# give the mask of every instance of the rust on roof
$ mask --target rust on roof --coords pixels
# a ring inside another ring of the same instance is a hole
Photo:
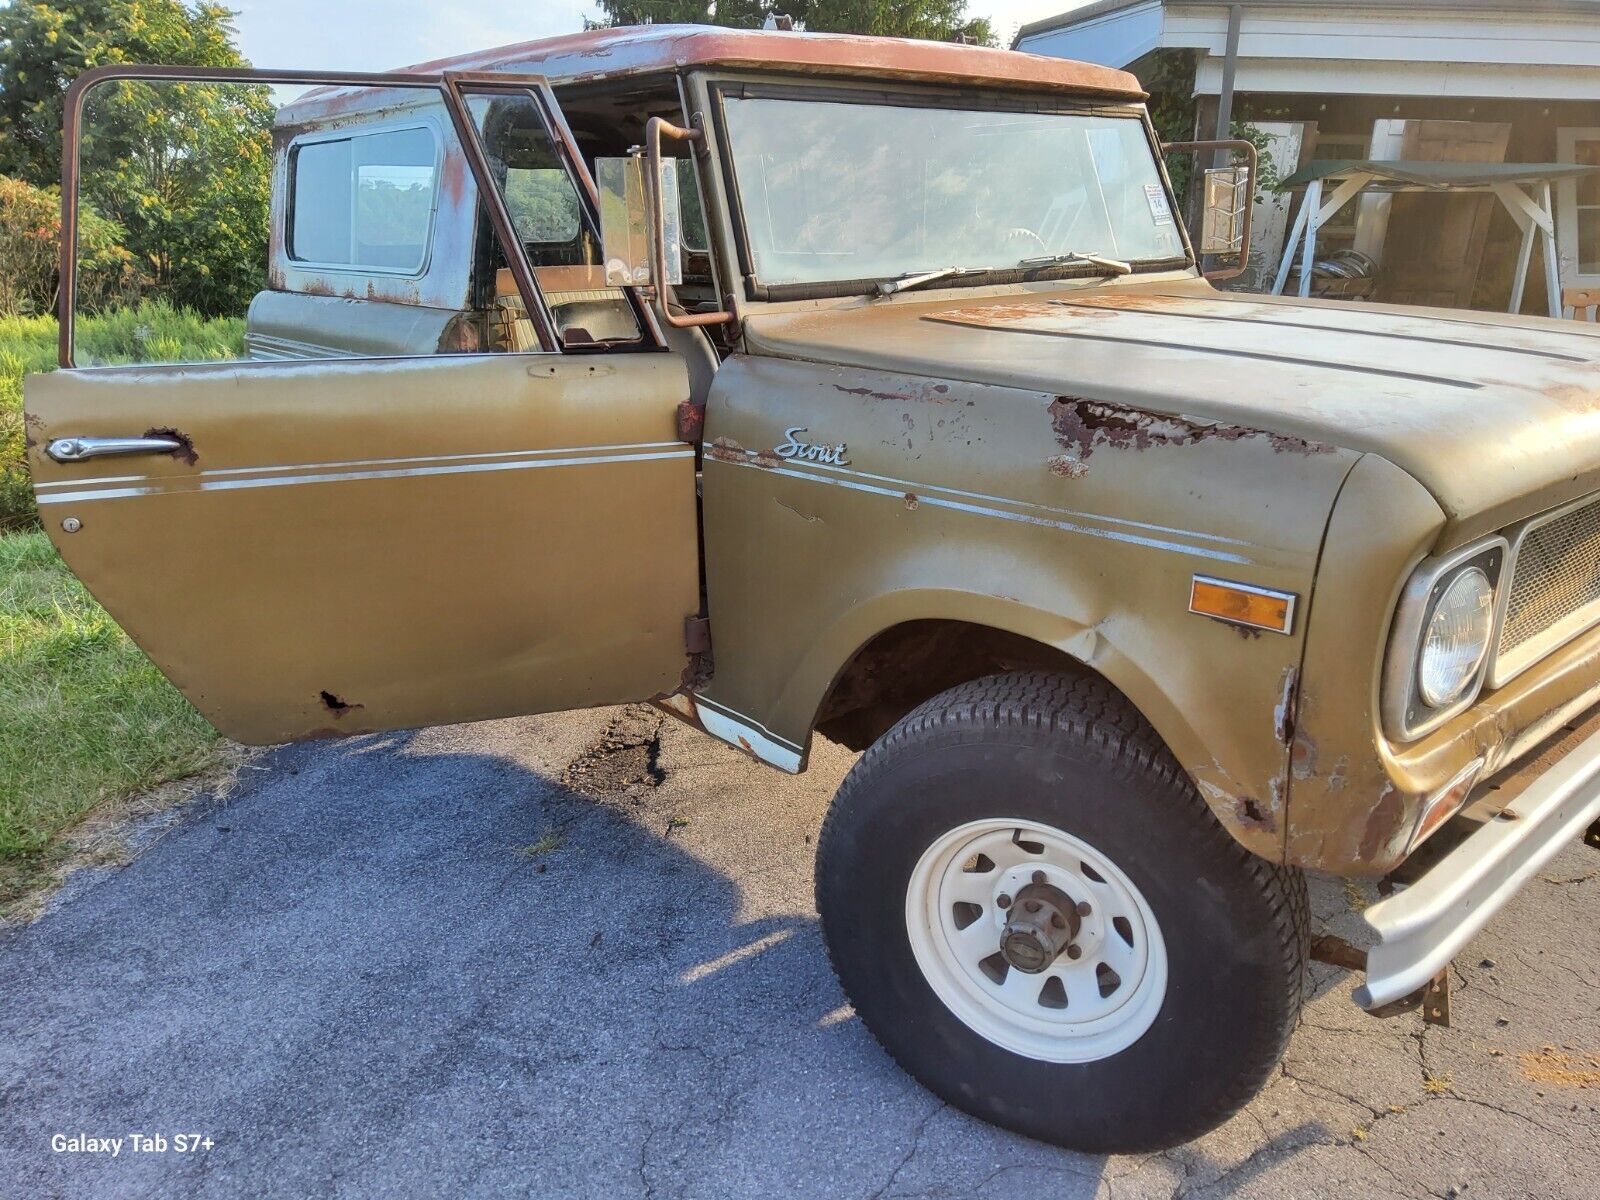
[[[1145,93],[1133,74],[1091,64],[994,48],[906,39],[834,34],[744,30],[691,25],[655,25],[599,29],[535,40],[418,64],[405,70],[422,74],[493,71],[544,76],[554,84],[607,77],[676,71],[699,66],[777,70],[798,69],[810,74],[863,76],[1029,90],[1059,90],[1081,95],[1131,100],[1144,99]],[[315,119],[341,89],[317,89],[286,108],[279,118],[291,121]]]

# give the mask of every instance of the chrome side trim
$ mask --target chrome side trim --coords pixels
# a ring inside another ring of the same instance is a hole
[[[430,459],[371,460],[367,462],[312,464],[296,467],[235,468],[168,477],[130,477],[144,486],[120,487],[94,487],[100,480],[65,481],[79,490],[64,492],[44,489],[57,485],[40,485],[36,503],[42,505],[165,494],[220,491],[266,487],[530,469],[694,458],[694,448],[682,443],[652,443],[639,446],[589,447],[443,457]]]
[[[903,503],[908,493],[914,494],[920,504],[1049,528],[1242,565],[1260,565],[1257,560],[1243,553],[1177,540],[1184,537],[1202,542],[1256,549],[1254,544],[1198,531],[1176,529],[1099,514],[1052,508],[1016,500],[877,475],[844,467],[815,464],[770,466],[757,462],[755,452],[746,450],[742,458],[732,459],[713,453],[717,448],[707,444],[704,462],[707,468],[723,465],[761,470],[771,474],[887,497]]]
[[[1600,734],[1594,734],[1579,744],[1485,824],[1411,886],[1366,910],[1364,920],[1379,940],[1368,953],[1366,981],[1351,994],[1361,1008],[1375,1009],[1421,989],[1483,928],[1525,882],[1600,815]]]
[[[1510,651],[1502,652],[1500,646],[1510,593],[1516,582],[1516,574],[1523,545],[1531,533],[1575,510],[1599,503],[1600,499],[1592,493],[1547,512],[1529,519],[1508,532],[1510,547],[1506,568],[1501,575],[1506,584],[1502,590],[1487,685],[1492,688],[1500,687],[1558,648],[1600,622],[1600,600],[1575,611]]]

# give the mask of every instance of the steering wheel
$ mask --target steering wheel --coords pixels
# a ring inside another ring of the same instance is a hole
[[[1018,226],[1012,228],[1005,233],[1002,239],[1002,244],[1008,246],[1021,241],[1030,240],[1036,245],[1038,250],[1043,253],[1048,253],[1049,249],[1040,235],[1032,230],[1025,227]]]

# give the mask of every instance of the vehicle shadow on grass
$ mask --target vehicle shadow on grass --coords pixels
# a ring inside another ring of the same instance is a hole
[[[810,901],[812,847],[824,806],[851,758],[828,747],[811,775],[788,779],[678,726],[617,732],[619,709],[280,748],[227,804],[200,810],[128,867],[104,874],[40,921],[0,942],[0,1168],[21,1194],[735,1196],[1031,1195],[1084,1198],[1135,1172],[1200,1182],[1279,1158],[1312,1131],[1232,1124],[1238,1136],[1145,1160],[1080,1156],[999,1131],[945,1107],[898,1070],[851,1015],[829,967]],[[125,1136],[130,1131],[207,1134],[214,1145],[201,1153],[56,1154],[51,1135]]]

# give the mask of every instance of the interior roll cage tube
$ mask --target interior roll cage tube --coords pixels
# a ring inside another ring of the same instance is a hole
[[[590,227],[598,231],[598,194],[546,80],[536,76],[509,77],[494,72],[333,72],[124,64],[114,64],[90,69],[77,77],[66,92],[64,116],[58,311],[58,366],[69,369],[74,366],[74,324],[77,264],[77,241],[83,110],[88,93],[99,85],[120,80],[230,85],[315,86],[363,88],[412,88],[437,92],[446,111],[543,352],[559,352],[564,348],[500,189],[496,185],[464,97],[474,94],[534,94],[553,146],[558,146]],[[641,328],[647,330],[656,349],[664,345],[654,318],[632,288],[625,290]]]
[[[661,158],[661,141],[664,136],[691,143],[698,150],[705,145],[704,132],[698,128],[682,128],[658,116],[652,116],[647,122],[645,135],[646,157],[646,186],[650,207],[649,231],[652,273],[663,318],[672,326],[680,328],[696,327],[726,323],[733,319],[733,313],[725,309],[704,313],[678,315],[673,312],[674,290],[668,281],[664,227],[665,219],[660,184]]]

